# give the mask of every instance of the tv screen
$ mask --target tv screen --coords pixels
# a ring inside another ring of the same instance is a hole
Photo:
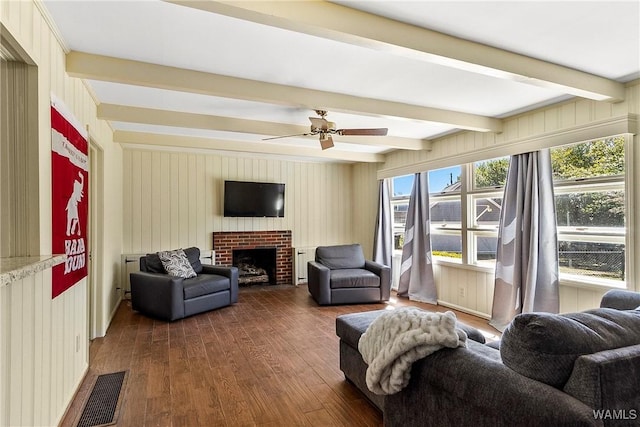
[[[233,181],[225,181],[224,192],[224,217],[284,217],[284,200],[285,184],[277,183]]]

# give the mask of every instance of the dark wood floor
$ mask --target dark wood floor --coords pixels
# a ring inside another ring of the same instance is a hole
[[[236,305],[171,323],[153,320],[132,311],[129,300],[123,301],[105,337],[94,340],[90,346],[90,369],[61,426],[75,426],[97,375],[124,370],[128,371],[118,416],[117,426],[280,426],[287,425],[322,426],[382,426],[382,415],[363,398],[353,386],[345,381],[339,367],[338,339],[335,333],[335,318],[340,314],[384,308],[387,304],[377,304],[319,307],[310,298],[306,286],[290,286],[242,288]],[[495,334],[484,319],[456,312],[460,321]],[[443,311],[447,308],[399,300],[393,295],[391,305],[417,305],[433,311]]]

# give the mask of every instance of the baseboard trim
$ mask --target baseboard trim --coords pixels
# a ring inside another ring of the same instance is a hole
[[[60,427],[62,422],[67,416],[71,408],[74,401],[75,401],[78,394],[89,372],[89,364],[87,363],[85,367],[84,371],[78,383],[76,384],[75,389],[67,403],[65,409],[62,414],[60,418],[56,422],[56,426]]]
[[[490,315],[486,313],[484,313],[474,310],[461,306],[444,301],[440,300],[438,300],[438,305],[440,305],[473,315],[479,317],[489,320],[492,319]]]

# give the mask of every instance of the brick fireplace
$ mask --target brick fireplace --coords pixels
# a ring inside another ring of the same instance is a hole
[[[275,231],[213,232],[213,249],[215,250],[216,264],[223,266],[229,266],[233,265],[233,251],[268,248],[276,248],[276,284],[281,285],[285,284],[289,285],[293,283],[293,265],[292,234],[291,230],[283,230],[279,231]]]

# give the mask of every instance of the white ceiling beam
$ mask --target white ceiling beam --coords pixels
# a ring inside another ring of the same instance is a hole
[[[382,163],[386,160],[383,154],[347,152],[334,149],[322,150],[317,140],[311,141],[318,147],[301,147],[281,144],[233,141],[187,136],[116,130],[113,135],[114,142],[125,144],[134,144],[141,145],[217,151],[255,153],[268,155],[297,156],[313,158],[328,159],[336,161],[355,162]]]
[[[310,126],[304,126],[270,122],[200,114],[155,109],[102,103],[97,107],[97,116],[101,119],[114,121],[199,129],[233,132],[270,136],[304,134],[310,132]],[[430,149],[430,143],[424,140],[391,136],[377,137],[358,136],[346,137],[336,135],[332,138],[337,142],[343,142],[352,144],[369,145],[408,150],[426,150]]]
[[[73,51],[66,55],[66,70],[70,76],[75,77],[195,93],[215,96],[296,106],[312,109],[323,109],[340,112],[385,116],[401,117],[430,122],[446,124],[456,128],[484,132],[502,132],[502,121],[494,118],[415,105],[361,97],[264,82],[153,64],[142,62]]]
[[[623,100],[625,95],[624,84],[612,80],[552,63],[482,44],[462,39],[325,1],[214,1],[192,0],[164,0],[172,3],[227,16],[373,49],[476,73],[553,89],[576,96],[595,100],[615,102]]]

